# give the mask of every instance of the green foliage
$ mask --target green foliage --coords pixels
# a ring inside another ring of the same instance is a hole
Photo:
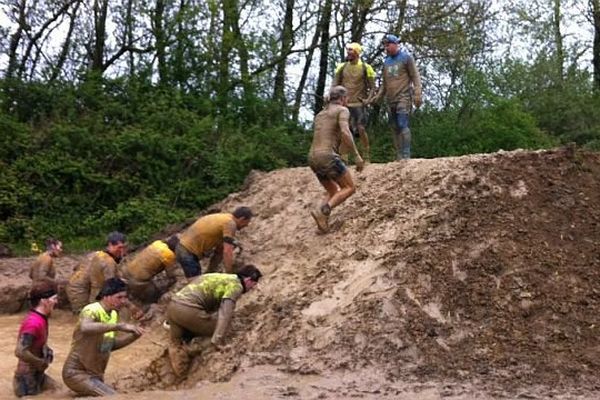
[[[252,169],[269,170],[303,163],[308,148],[307,137],[303,129],[293,124],[262,118],[274,105],[254,98],[250,106],[243,101],[232,100],[230,114],[215,116],[209,100],[198,96],[154,88],[141,82],[109,81],[90,81],[75,90],[68,88],[57,96],[55,102],[62,115],[57,115],[51,108],[32,115],[30,121],[20,121],[6,114],[0,114],[0,242],[26,249],[30,240],[42,241],[47,236],[56,236],[79,248],[102,243],[105,233],[114,230],[120,230],[129,235],[131,243],[140,243],[168,224],[179,222],[237,189]],[[33,108],[46,104],[38,102],[46,97],[41,95],[19,99]]]

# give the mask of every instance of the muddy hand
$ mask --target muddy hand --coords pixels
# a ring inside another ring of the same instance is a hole
[[[357,155],[355,159],[356,168],[357,172],[360,172],[364,170],[365,164],[365,163],[361,156]]]

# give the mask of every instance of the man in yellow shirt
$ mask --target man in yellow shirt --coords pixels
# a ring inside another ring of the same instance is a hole
[[[181,234],[179,243],[176,248],[176,260],[182,267],[185,275],[188,279],[201,274],[201,268],[199,260],[212,250],[214,250],[207,272],[214,272],[222,260],[225,272],[233,273],[234,250],[238,243],[234,239],[237,231],[247,226],[253,216],[252,211],[247,207],[239,207],[232,213],[221,213],[211,214],[201,217]]]
[[[363,150],[362,154],[365,161],[369,161],[370,154],[369,141],[366,129],[368,118],[365,102],[375,92],[375,73],[371,65],[361,60],[362,46],[358,43],[350,43],[346,48],[347,53],[346,62],[338,64],[332,86],[344,86],[348,92],[348,100],[347,107],[350,113],[350,130],[354,135],[359,137]],[[340,152],[342,158],[346,159],[350,150],[347,146],[341,145]]]
[[[179,241],[178,236],[174,235],[165,241],[161,240],[157,240],[135,255],[133,259],[125,264],[122,269],[123,276],[127,281],[130,296],[134,299],[146,304],[151,303],[155,303],[176,281],[176,273],[175,269],[176,261],[175,253],[176,246]],[[166,282],[158,282],[154,278],[163,271],[165,271],[167,278]]]

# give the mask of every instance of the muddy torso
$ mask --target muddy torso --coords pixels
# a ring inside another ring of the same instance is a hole
[[[133,279],[139,282],[145,282],[150,281],[156,275],[167,269],[167,273],[172,272],[175,266],[175,255],[163,241],[157,240],[141,251],[130,261],[123,267],[124,278]]]

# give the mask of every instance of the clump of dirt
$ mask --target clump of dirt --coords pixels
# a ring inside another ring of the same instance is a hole
[[[257,289],[243,296],[238,303],[228,346],[220,351],[206,350],[198,354],[186,379],[177,381],[169,370],[166,355],[148,361],[148,367],[135,378],[127,377],[127,390],[193,387],[198,382],[227,380],[241,369],[270,364],[287,373],[325,375],[334,371],[380,371],[382,381],[392,382],[402,380],[472,382],[492,393],[496,390],[514,392],[526,387],[571,388],[594,390],[598,385],[600,310],[600,186],[596,183],[600,172],[600,155],[568,148],[539,152],[520,151],[427,160],[422,159],[370,165],[359,175],[353,171],[358,192],[332,213],[332,232],[319,235],[309,212],[325,194],[308,167],[251,174],[243,191],[230,195],[212,209],[230,210],[245,204],[259,214],[239,236],[244,248],[239,263],[253,262],[266,274]]]

